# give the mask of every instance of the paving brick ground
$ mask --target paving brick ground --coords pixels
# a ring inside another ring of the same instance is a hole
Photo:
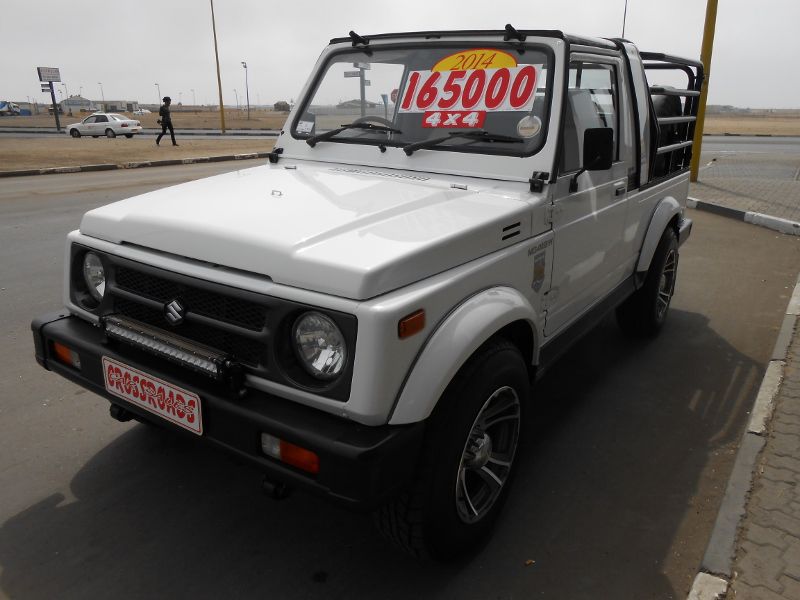
[[[760,459],[747,509],[747,513],[739,534],[738,549],[734,565],[734,579],[727,597],[747,600],[800,599],[800,336],[796,330],[789,353],[780,390],[778,394],[766,444]]]
[[[698,177],[698,182],[691,185],[690,195],[700,200],[738,210],[755,212],[800,223],[800,154],[783,155],[775,153],[727,156],[702,167]]]

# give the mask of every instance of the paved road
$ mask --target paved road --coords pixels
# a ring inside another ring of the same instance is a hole
[[[756,154],[771,153],[800,155],[800,137],[727,136],[704,136],[702,146],[702,158],[723,154]]]
[[[55,128],[34,128],[0,127],[0,136],[7,138],[37,138],[62,137],[67,134],[63,127],[61,133],[57,132]],[[225,135],[226,139],[250,139],[254,137],[278,137],[280,130],[235,129],[227,130]],[[176,128],[176,135],[190,135],[199,139],[211,139],[220,137],[220,130],[191,130]],[[141,135],[156,135],[162,131],[158,129],[144,129]]]
[[[0,400],[0,594],[16,598],[158,597],[387,598],[683,598],[699,565],[755,393],[772,349],[800,259],[799,240],[709,214],[695,213],[694,236],[683,249],[677,294],[665,333],[652,343],[633,343],[620,337],[611,318],[605,321],[562,360],[534,390],[541,411],[532,442],[522,451],[523,467],[495,537],[481,553],[462,563],[446,566],[420,565],[386,546],[365,516],[347,513],[300,493],[279,504],[260,496],[258,474],[207,448],[143,425],[118,423],[107,417],[107,402],[38,367],[33,359],[29,319],[60,304],[64,233],[77,226],[82,212],[105,202],[172,183],[241,167],[223,163],[154,170],[61,175],[5,181],[0,192],[0,343],[0,380],[4,385]]]

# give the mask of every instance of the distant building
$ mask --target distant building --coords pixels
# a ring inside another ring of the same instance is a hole
[[[75,113],[80,113],[93,112],[98,109],[92,101],[77,95],[73,95],[59,103],[61,111],[66,114],[70,112]]]
[[[116,100],[109,100],[96,103],[100,105],[103,112],[132,112],[139,109],[139,105],[138,101]]]

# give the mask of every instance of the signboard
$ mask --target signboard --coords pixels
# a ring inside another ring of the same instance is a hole
[[[361,75],[361,71],[348,71],[344,72],[344,78],[360,77]]]
[[[51,84],[49,83],[41,83],[41,91],[47,93],[49,93],[51,90]]]
[[[60,72],[58,68],[45,67],[38,67],[37,69],[40,81],[43,82],[60,82]]]
[[[371,68],[371,64],[367,63],[360,63],[356,62],[358,63],[352,63],[353,67],[364,70],[370,70]]]

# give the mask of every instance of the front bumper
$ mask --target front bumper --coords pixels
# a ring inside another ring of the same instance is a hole
[[[109,340],[100,328],[63,312],[42,316],[32,322],[36,359],[46,369],[53,371],[98,394],[139,417],[190,436],[195,436],[147,411],[108,393],[105,388],[102,361],[103,356],[114,359],[197,394],[202,401],[203,439],[235,455],[263,471],[269,479],[321,495],[339,504],[358,509],[371,509],[403,489],[413,477],[422,443],[424,423],[402,426],[366,426],[339,418],[260,391],[250,390],[242,398],[220,384],[127,345]],[[262,452],[260,440],[262,431],[318,453],[320,466],[319,474],[312,475],[268,457]],[[58,361],[53,350],[53,342],[58,342],[78,353],[81,366],[79,370]]]

